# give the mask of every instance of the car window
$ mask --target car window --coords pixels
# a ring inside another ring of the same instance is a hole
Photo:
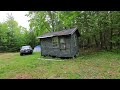
[[[23,46],[22,49],[30,49],[30,46]]]

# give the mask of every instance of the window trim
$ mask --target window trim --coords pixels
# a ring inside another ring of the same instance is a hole
[[[58,48],[59,44],[58,37],[52,37],[52,47],[56,48],[57,46]]]
[[[73,45],[77,46],[77,39],[76,41],[77,37],[78,36],[74,35],[74,38],[75,44]]]
[[[61,37],[60,40],[60,50],[65,50],[66,48],[66,42],[64,37]],[[61,45],[64,45],[64,48],[61,47]],[[61,39],[63,39],[63,42],[61,42]]]

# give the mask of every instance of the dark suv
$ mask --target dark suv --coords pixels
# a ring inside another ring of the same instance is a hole
[[[20,55],[22,56],[24,54],[32,54],[33,52],[33,50],[31,46],[22,46],[20,50]]]

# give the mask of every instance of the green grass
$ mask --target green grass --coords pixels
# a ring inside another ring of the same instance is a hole
[[[33,55],[30,55],[20,56],[19,53],[0,53],[0,79],[17,79],[15,78],[22,79],[20,78],[26,79],[24,78],[30,79],[28,78],[37,79],[59,79],[119,79],[120,77],[120,53],[109,52],[103,51],[105,52],[99,52],[91,54],[84,55],[80,55],[78,58],[72,59],[68,59],[52,58],[50,58],[55,60],[51,61],[53,60],[43,60],[43,56],[42,59],[42,60],[37,58],[41,58],[40,55],[40,53],[33,53]],[[59,61],[59,60],[63,60],[64,61]],[[46,57],[49,58],[51,57]]]

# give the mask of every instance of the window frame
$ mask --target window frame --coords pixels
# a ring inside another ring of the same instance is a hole
[[[65,50],[66,48],[66,42],[64,37],[61,37],[60,39],[60,50]],[[62,38],[63,40],[63,42],[61,42]],[[64,47],[61,46],[64,45]]]
[[[52,47],[55,48],[59,46],[58,37],[52,37]]]
[[[77,37],[75,33],[74,38],[75,44],[73,45],[77,46]]]

